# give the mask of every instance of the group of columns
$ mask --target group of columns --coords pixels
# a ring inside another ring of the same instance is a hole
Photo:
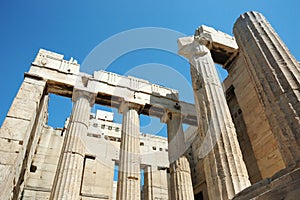
[[[189,58],[191,65],[191,72],[197,112],[198,112],[198,123],[203,137],[208,136],[211,149],[208,155],[204,157],[205,174],[207,182],[208,191],[210,199],[228,199],[233,197],[237,193],[246,187],[250,185],[246,169],[242,157],[234,128],[218,75],[209,51],[205,45],[195,39],[193,42],[188,45],[187,52],[182,49],[182,53]],[[89,117],[91,107],[95,101],[95,94],[90,92],[74,88],[73,97],[74,104],[64,145],[60,165],[55,180],[55,185],[51,194],[52,199],[79,199],[84,158],[85,154],[85,146],[83,138],[87,133]],[[139,200],[140,198],[140,127],[139,112],[142,106],[134,103],[127,102],[123,102],[120,106],[119,110],[123,115],[121,144],[120,148],[119,173],[117,191],[117,200]],[[191,174],[188,159],[183,155],[178,155],[178,158],[172,157],[170,165],[170,182],[171,190],[170,199],[175,200],[190,200],[194,199],[193,188],[191,178]],[[182,117],[180,111],[172,112],[167,111],[162,121],[167,124],[168,136],[169,145],[175,137],[183,138]]]
[[[216,188],[208,192],[210,197],[223,197],[222,199],[232,198],[235,194],[250,184],[248,178],[246,169],[240,151],[234,128],[216,70],[208,49],[203,45],[195,41],[190,45],[197,45],[198,52],[193,50],[194,54],[191,60],[191,70],[197,110],[199,114],[198,122],[202,132],[207,134],[210,138],[212,148],[209,154],[204,159],[206,169],[205,172],[208,188]],[[95,94],[91,92],[80,89],[74,89],[73,94],[73,98],[74,104],[68,128],[57,175],[56,175],[54,187],[51,194],[51,199],[79,199],[84,158],[85,154],[85,146],[83,138],[87,135],[89,118],[91,108],[95,101]],[[119,173],[117,191],[117,200],[140,200],[140,126],[139,113],[142,106],[134,103],[124,102],[120,105],[119,112],[123,114],[122,131],[120,150],[119,167]],[[170,182],[171,190],[170,199],[175,200],[190,200],[194,199],[193,189],[189,164],[187,158],[183,155],[178,155],[177,159],[171,158],[170,169]],[[183,138],[182,117],[180,111],[176,112],[171,112],[167,111],[161,121],[167,124],[168,136],[169,145],[175,137],[179,138]],[[184,146],[184,138],[182,141]]]
[[[136,200],[140,200],[140,139],[140,131],[139,110],[141,109],[141,105],[130,103],[123,103],[120,107],[119,111],[123,114],[122,130],[122,134],[120,150],[119,168],[119,172],[117,192],[117,200],[123,200],[127,199]],[[171,200],[175,200],[194,199],[193,194],[193,190],[190,173],[190,169],[188,161],[184,156],[181,157],[170,165]],[[174,117],[168,117],[165,122],[167,123],[168,131],[168,141],[170,142],[176,134],[183,134],[181,115],[175,114]],[[168,116],[172,115],[170,112]]]
[[[236,194],[250,185],[247,172],[240,149],[235,130],[217,72],[211,54],[203,38],[196,36],[183,44],[179,53],[189,59],[191,66],[190,68],[196,108],[198,114],[199,136],[209,144],[203,144],[210,148],[207,155],[203,155],[199,158],[204,160],[204,168],[209,199],[231,199]],[[279,143],[284,158],[287,165],[292,164],[299,160],[299,129],[299,64],[289,53],[264,17],[256,13],[246,13],[235,23],[235,31],[241,51],[245,51],[246,59],[249,64],[249,70],[261,93],[261,98],[266,107]],[[74,105],[63,149],[63,154],[60,164],[59,171],[55,179],[56,183],[50,197],[56,199],[79,199],[81,179],[85,150],[85,143],[80,137],[87,134],[90,110],[95,100],[95,94],[79,90],[74,90],[73,97]],[[117,200],[140,200],[140,129],[139,112],[142,105],[126,102],[121,104],[119,111],[123,114],[122,133],[120,152],[119,175],[118,179]],[[185,156],[181,155],[170,164],[170,170],[171,200],[189,200],[194,199],[189,164]],[[168,138],[169,144],[175,136],[183,134],[181,114],[167,111],[164,120],[168,128]],[[250,37],[253,41],[257,37],[261,44],[255,46],[248,42]],[[248,54],[246,49],[251,49],[258,54]],[[271,65],[264,54],[274,60]],[[277,62],[276,58],[280,58],[283,62]],[[271,47],[277,45],[277,50]],[[264,51],[263,47],[269,51]]]
[[[74,89],[72,98],[74,103],[64,144],[62,149],[62,153],[50,199],[79,199],[80,195],[81,182],[85,152],[85,144],[83,138],[87,134],[89,121],[90,111],[95,101],[95,93],[79,89]],[[142,106],[134,103],[124,102],[120,105],[119,112],[123,114],[121,143],[120,146],[119,171],[118,177],[117,196],[117,200],[137,200],[141,199],[140,183],[141,179],[140,170],[140,127],[139,112]],[[193,191],[188,160],[183,155],[170,165],[171,173],[172,199],[176,200],[193,199]],[[169,141],[177,134],[183,134],[181,115],[176,114],[172,117],[167,118]]]
[[[208,191],[210,199],[224,199],[231,198],[238,192],[249,185],[248,175],[242,158],[235,132],[220,82],[213,62],[208,49],[198,41],[194,41],[191,45],[197,46],[192,52],[188,52],[192,57],[190,58],[191,66],[191,71],[197,111],[200,117],[198,119],[199,127],[202,128],[202,133],[207,133],[212,148],[209,154],[204,158],[205,166],[205,172],[208,188],[216,188]],[[89,118],[91,108],[95,101],[95,93],[79,89],[74,89],[73,94],[73,98],[74,104],[64,144],[62,150],[62,154],[53,189],[51,193],[51,199],[79,199],[84,158],[85,154],[85,146],[83,138],[87,135]],[[142,106],[134,103],[124,102],[120,105],[119,112],[123,114],[122,131],[120,150],[119,167],[119,173],[117,191],[117,200],[140,200],[140,193],[140,126],[139,113]],[[170,165],[170,182],[171,190],[170,199],[175,200],[193,200],[194,196],[190,169],[188,159],[183,155],[179,155],[175,160],[173,154]],[[183,138],[182,117],[180,111],[174,112],[166,111],[165,116],[162,117],[162,121],[167,124],[168,136],[168,141],[171,145],[173,138]],[[184,147],[184,139],[182,139],[183,145]]]

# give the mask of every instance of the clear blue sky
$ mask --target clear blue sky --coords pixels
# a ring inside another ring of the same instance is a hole
[[[298,60],[300,60],[299,34],[300,0],[232,0],[226,1],[222,0],[208,1],[197,0],[193,1],[162,0],[142,1],[110,1],[96,0],[80,1],[76,0],[70,1],[60,1],[56,0],[46,1],[37,0],[25,1],[0,1],[0,23],[1,27],[0,48],[1,67],[0,80],[0,123],[1,125],[23,79],[23,73],[27,71],[37,52],[41,48],[64,54],[67,60],[72,56],[82,63],[89,53],[100,43],[110,37],[123,31],[146,27],[160,27],[178,31],[187,35],[192,35],[198,26],[204,24],[231,34],[233,25],[238,16],[246,11],[255,10],[264,14]],[[180,86],[179,80],[171,81],[172,77],[168,78],[169,82],[164,82],[164,74],[159,69],[161,64],[166,71],[173,68],[189,82],[189,72],[188,63],[183,59],[168,52],[152,49],[137,50],[121,56],[107,68],[111,71],[123,74],[132,74],[166,86],[175,88]],[[53,114],[49,117],[57,116],[57,125],[54,119],[53,126],[62,124],[64,116],[60,120],[59,115],[64,107],[55,107],[51,107]],[[138,71],[147,69],[149,63],[158,63],[149,73],[151,77],[144,76]],[[183,98],[188,101],[193,101],[187,92]],[[142,127],[149,123],[149,119],[142,119]],[[71,105],[69,100],[63,100],[69,103],[66,110],[70,109]],[[128,73],[132,68],[137,69],[132,73]]]

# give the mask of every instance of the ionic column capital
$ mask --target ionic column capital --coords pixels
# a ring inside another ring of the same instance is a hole
[[[190,60],[194,58],[195,57],[199,57],[204,56],[211,53],[210,52],[210,51],[203,41],[203,38],[198,37],[200,38],[195,39],[194,36],[191,36],[187,37],[183,37],[178,39],[178,45],[179,51],[178,49],[178,54],[183,56]]]
[[[87,91],[79,89],[74,88],[72,97],[72,101],[75,102],[80,98],[84,97],[85,98],[88,100],[91,106],[95,103],[95,100],[96,94],[89,91]]]
[[[139,114],[143,106],[144,105],[142,105],[130,102],[124,101],[123,100],[119,107],[118,111],[120,112],[118,113],[123,113],[127,111],[132,109],[138,111]]]

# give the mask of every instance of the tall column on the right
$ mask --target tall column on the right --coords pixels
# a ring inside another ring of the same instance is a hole
[[[223,91],[210,50],[206,47],[207,43],[206,38],[200,38],[187,37],[178,39],[179,47],[179,53],[189,59],[193,87],[195,98],[195,106],[197,110],[198,117],[199,135],[203,140],[202,145],[206,151],[202,151],[199,156],[204,159],[204,168],[209,198],[211,200],[223,200],[232,199],[236,194],[250,185],[246,168],[243,160],[236,133]]]
[[[265,108],[266,114],[271,126],[274,135],[278,142],[282,156],[285,162],[286,166],[292,165],[296,163],[300,160],[300,91],[300,67],[298,62],[290,53],[288,49],[262,14],[255,12],[247,12],[239,17],[234,26],[234,34],[240,50],[244,56],[247,63],[247,67],[251,77],[254,82],[257,91],[261,101]]]

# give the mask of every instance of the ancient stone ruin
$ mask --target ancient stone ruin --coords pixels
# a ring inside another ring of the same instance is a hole
[[[106,199],[129,200],[168,200],[206,200],[295,199],[300,196],[300,92],[300,66],[263,15],[256,12],[247,12],[238,18],[233,28],[234,37],[206,26],[198,27],[194,36],[178,38],[178,53],[189,59],[195,105],[179,100],[177,90],[163,87],[135,77],[128,77],[104,71],[95,71],[93,75],[80,72],[80,66],[77,62],[64,60],[62,55],[41,49],[30,67],[5,119],[0,131],[0,199],[78,199],[89,200]],[[73,103],[72,113],[62,128],[54,128],[47,125],[49,93],[71,98]],[[139,115],[155,116],[167,125],[168,139],[140,132],[140,122]],[[91,107],[95,104],[115,108],[123,115],[122,124],[115,123],[111,112],[99,111],[91,114]],[[224,66],[228,73],[227,79],[221,84],[214,63]],[[118,166],[118,179],[114,182],[114,174]],[[182,124],[187,124],[191,127],[184,132]]]

